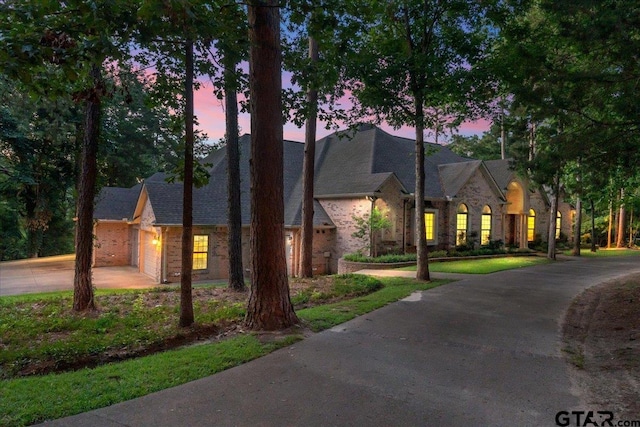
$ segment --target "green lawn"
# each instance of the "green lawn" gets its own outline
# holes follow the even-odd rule
[[[506,257],[470,260],[462,260],[446,262],[435,262],[429,264],[429,272],[459,273],[472,274],[487,274],[505,270],[519,268],[548,263],[549,259],[535,256],[528,256],[526,257]],[[416,266],[411,266],[402,268],[399,270],[416,271]]]
[[[63,417],[110,405],[198,379],[246,362],[302,339],[302,333],[293,333],[268,343],[251,334],[242,334],[220,342],[190,346],[138,358],[70,372],[0,380],[0,426],[23,426]],[[24,341],[33,343],[39,340],[24,328],[41,329],[40,319],[45,316],[59,333],[67,327],[88,334],[81,340],[72,340],[75,344],[66,348],[53,344],[41,349],[45,354],[61,352],[63,358],[73,352],[74,346],[85,352],[85,341],[90,335],[96,351],[102,351],[105,342],[96,343],[96,338],[110,333],[111,329],[118,329],[117,336],[126,337],[126,328],[139,340],[160,336],[158,329],[139,335],[147,322],[157,322],[169,316],[175,321],[175,311],[166,312],[155,304],[141,304],[143,298],[154,298],[169,291],[162,291],[101,293],[101,297],[108,299],[118,295],[118,301],[132,307],[131,312],[119,313],[126,327],[122,331],[117,324],[101,320],[106,315],[110,321],[115,315],[113,310],[95,318],[80,319],[73,315],[66,315],[60,304],[69,293],[55,293],[48,304],[46,295],[0,298],[0,307],[6,311],[0,318],[0,325],[9,323],[25,333]],[[336,281],[336,292],[356,293],[379,288],[375,292],[331,304],[321,305],[297,311],[299,317],[307,327],[315,331],[326,329],[410,295],[414,291],[432,288],[444,284],[448,281],[419,282],[415,280],[396,278],[377,279],[356,275],[339,276]],[[231,319],[242,315],[242,307],[217,305],[211,300],[212,307],[200,307],[199,316],[213,321],[215,315]],[[19,339],[9,328],[1,328],[5,335],[0,335],[0,344]],[[24,357],[37,357],[38,352],[31,348],[26,348]],[[322,295],[313,294],[307,297],[323,299]],[[35,312],[39,313],[36,318],[28,318]],[[103,307],[107,307],[107,300],[102,300]],[[22,363],[19,356],[14,363]]]
[[[592,257],[600,257],[623,256],[636,256],[640,255],[640,250],[636,249],[599,249],[595,252],[591,252],[589,248],[586,249],[582,248],[579,256]],[[562,254],[571,256],[571,250],[565,251]]]

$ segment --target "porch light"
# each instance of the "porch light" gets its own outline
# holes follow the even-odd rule
[[[159,237],[156,235],[155,235],[151,243],[155,246],[159,244]]]

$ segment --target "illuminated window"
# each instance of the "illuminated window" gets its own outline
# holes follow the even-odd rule
[[[492,218],[492,214],[491,209],[487,204],[483,209],[482,213],[481,222],[481,245],[486,245],[490,243],[491,234]]]
[[[555,238],[558,239],[560,238],[561,222],[561,218],[562,216],[559,210],[557,213],[556,221],[556,225]]]
[[[529,215],[527,221],[527,240],[530,242],[535,240],[535,211],[532,209],[529,210]]]
[[[436,212],[425,212],[424,217],[425,215],[425,223],[426,239],[428,242],[432,242],[436,240]]]
[[[193,256],[193,270],[203,270],[207,268],[208,260],[208,235],[194,235]]]
[[[464,204],[460,204],[457,211],[456,222],[456,239],[457,245],[461,245],[466,243],[468,226],[468,207]]]

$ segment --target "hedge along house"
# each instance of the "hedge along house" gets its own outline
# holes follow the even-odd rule
[[[374,237],[379,253],[415,252],[414,159],[414,140],[391,135],[372,125],[362,125],[356,131],[335,133],[318,141],[316,146],[313,268],[315,274],[336,273],[339,258],[346,253],[369,250],[369,235],[362,239],[352,237],[357,228],[355,217],[367,217],[376,206],[390,219],[391,226]],[[460,157],[445,146],[428,143],[425,164],[425,213],[428,243],[431,249],[448,249],[472,239],[477,246],[496,239],[522,247],[527,246],[531,210],[535,211],[534,236],[539,233],[544,237],[545,218],[548,214],[548,200],[538,191],[529,189],[524,180],[518,179],[505,160],[486,162]],[[179,281],[181,262],[182,183],[166,183],[164,174],[157,174],[130,189],[106,188],[99,195],[96,208],[94,266],[133,265],[159,282]],[[225,279],[228,274],[226,149],[221,147],[202,162],[211,165],[209,185],[194,190],[194,280]],[[284,160],[285,247],[289,275],[296,275],[299,270],[301,232],[302,166],[304,143],[284,141]],[[240,137],[241,157],[241,193],[243,232],[243,259],[245,268],[249,266],[250,179],[249,174],[250,136]]]

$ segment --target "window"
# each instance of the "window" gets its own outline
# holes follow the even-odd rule
[[[527,239],[530,243],[531,242],[535,240],[535,211],[532,209],[529,210],[529,215],[527,221]]]
[[[202,270],[207,269],[208,263],[208,235],[193,235],[194,242],[193,247],[193,270]]]
[[[427,236],[427,243],[434,245],[438,243],[438,226],[437,219],[438,221],[438,216],[435,211],[425,211],[424,216],[424,226]]]
[[[466,243],[468,226],[468,207],[464,204],[460,204],[458,207],[456,219],[456,245],[462,245]]]
[[[560,238],[561,223],[561,219],[562,215],[561,215],[560,211],[557,211],[556,223],[555,238],[558,239]]]
[[[481,223],[481,245],[486,245],[490,243],[491,234],[492,218],[492,213],[491,208],[487,205],[485,205],[482,212]]]

